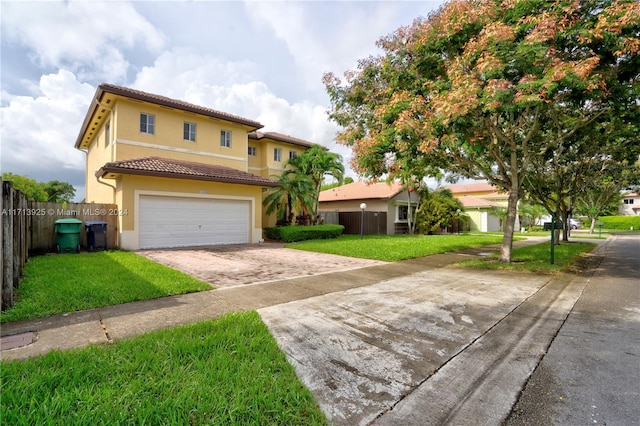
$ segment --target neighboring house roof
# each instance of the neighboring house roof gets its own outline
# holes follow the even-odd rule
[[[125,97],[139,101],[143,101],[167,107],[198,114],[243,125],[247,126],[254,130],[264,127],[261,123],[246,118],[201,106],[178,100],[125,87],[104,83],[99,85],[89,107],[79,134],[76,141],[75,147],[79,149],[82,144],[83,138],[90,124],[97,109],[105,106],[100,104],[105,93],[109,93]]]
[[[274,140],[293,144],[305,147],[312,147],[315,143],[301,139],[275,132],[263,132],[255,131],[248,134],[249,139],[260,140],[266,138]]]
[[[368,183],[360,181],[319,192],[319,202],[324,202],[367,199],[390,199],[397,195],[403,191],[402,185],[397,182],[388,183],[384,182],[372,183]]]
[[[96,177],[113,178],[118,174],[125,174],[172,178],[232,183],[270,187],[278,186],[277,182],[264,177],[258,176],[235,169],[222,166],[155,157],[142,158],[112,162],[107,163],[96,172]]]
[[[640,195],[638,193],[634,192],[628,192],[630,193],[623,194],[623,198],[633,198],[640,197]]]
[[[465,208],[482,208],[501,207],[505,207],[498,203],[490,201],[486,199],[466,195],[459,198],[458,199],[462,204]]]
[[[450,190],[452,194],[466,193],[485,192],[491,191],[492,192],[498,192],[500,189],[486,182],[482,183],[478,183],[456,184],[450,185],[445,188]]]
[[[483,198],[492,199],[505,199],[509,197],[508,193],[502,192],[493,192],[493,193],[482,195]]]

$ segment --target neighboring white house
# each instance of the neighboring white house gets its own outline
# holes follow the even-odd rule
[[[619,209],[619,215],[631,215],[635,216],[640,215],[640,195],[636,192],[629,192],[624,194]]]
[[[390,235],[407,233],[408,223],[409,205],[412,212],[417,208],[419,195],[414,193],[410,195],[408,191],[403,189],[401,184],[397,182],[386,183],[388,182],[368,183],[361,180],[353,183],[322,191],[319,195],[319,213],[322,215],[333,212],[341,213],[348,212],[361,212],[361,205],[366,203],[366,212],[375,214],[377,221],[380,217],[384,222],[382,228]],[[347,224],[339,222],[346,226]]]

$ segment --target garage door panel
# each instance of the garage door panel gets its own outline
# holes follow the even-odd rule
[[[139,206],[139,243],[141,248],[147,248],[170,247],[248,243],[250,232],[250,201],[150,196],[141,196]]]

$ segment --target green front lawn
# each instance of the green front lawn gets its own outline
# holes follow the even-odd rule
[[[25,265],[24,276],[17,291],[17,301],[14,306],[0,315],[0,321],[5,322],[28,319],[130,302],[211,289],[211,286],[183,273],[159,264],[134,253],[121,251],[104,251],[92,253],[49,255],[33,257]]]
[[[213,320],[151,333],[109,345],[102,345],[67,351],[55,351],[43,356],[22,361],[1,361],[0,375],[2,387],[2,423],[9,425],[113,425],[117,424],[232,425],[321,425],[327,422],[310,393],[296,378],[294,368],[290,365],[256,312],[233,313]]]
[[[512,249],[512,262],[509,264],[497,262],[497,256],[480,259],[463,261],[458,265],[469,267],[490,269],[524,270],[534,272],[554,272],[563,270],[571,266],[583,255],[591,251],[597,246],[593,243],[577,242],[564,243],[554,247],[554,264],[549,263],[551,259],[550,252],[550,242],[530,246]]]
[[[302,250],[384,261],[396,261],[419,257],[461,249],[501,243],[503,237],[495,235],[462,235],[407,236],[403,235],[394,236],[384,235],[367,235],[362,239],[357,235],[342,235],[336,239],[303,241],[287,245],[286,247]]]

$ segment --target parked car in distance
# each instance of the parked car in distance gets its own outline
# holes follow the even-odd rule
[[[581,226],[581,222],[577,219],[571,218],[567,221],[569,221],[569,228],[573,230],[577,229]]]

